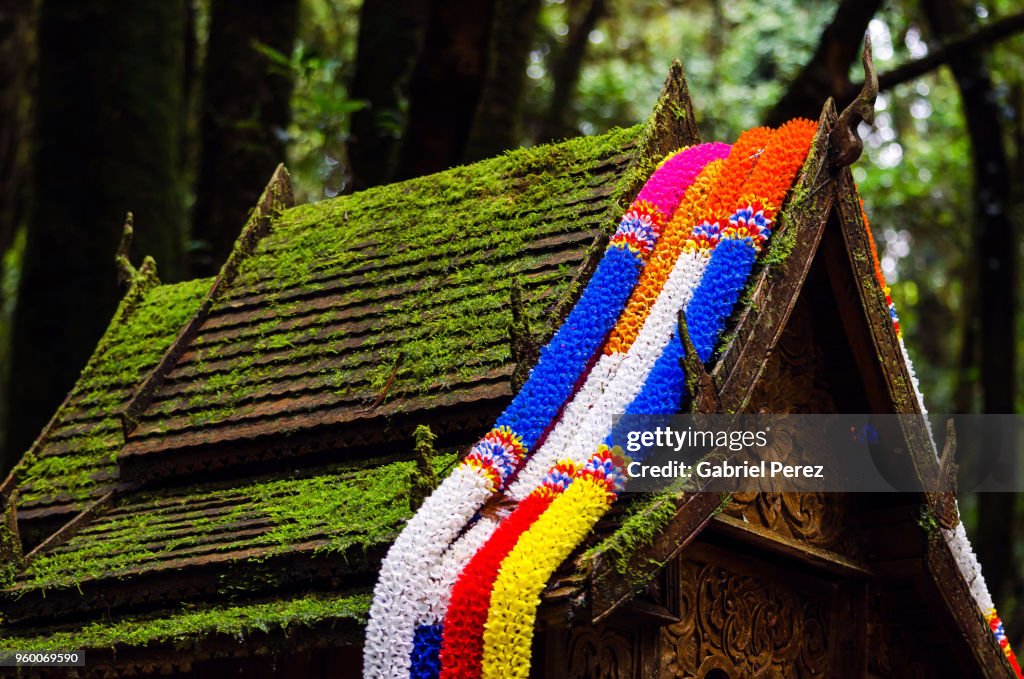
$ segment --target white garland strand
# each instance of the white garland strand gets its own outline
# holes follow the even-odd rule
[[[424,600],[430,603],[425,615],[419,615],[415,625],[431,624],[443,619],[448,607],[452,589],[456,580],[469,561],[489,539],[498,525],[498,521],[488,518],[480,518],[477,522],[455,541],[445,554],[438,565],[430,569],[431,580],[423,594]]]
[[[982,573],[982,569],[961,520],[954,529],[940,529],[948,545],[979,609],[986,615],[995,608],[987,583]],[[917,377],[903,339],[899,336],[899,344],[921,412],[925,417],[928,413]],[[927,429],[932,439],[933,447],[938,455],[931,427]]]
[[[364,653],[364,676],[380,679],[408,679],[416,622],[428,614],[429,606],[419,594],[429,585],[430,576],[425,565],[439,562],[444,552],[493,491],[491,481],[481,470],[459,465],[425,501],[418,512],[411,518],[389,551],[389,557],[382,564],[366,630]]]

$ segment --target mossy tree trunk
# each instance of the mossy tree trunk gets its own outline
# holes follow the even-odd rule
[[[27,234],[12,340],[12,362],[5,467],[23,452],[70,388],[110,318],[120,296],[113,261],[126,211],[135,212],[135,252],[156,256],[166,279],[179,274],[183,249],[184,205],[181,154],[183,61],[185,0],[42,0],[38,15],[38,92],[35,104],[31,199],[27,217]]]
[[[488,41],[495,0],[432,0],[424,44],[409,85],[408,104],[408,117],[395,178],[402,179],[429,174],[456,165],[461,161],[485,80]]]
[[[824,30],[814,53],[805,66],[789,85],[785,93],[765,116],[765,124],[778,125],[792,118],[801,117],[816,118],[828,96],[834,97],[837,106],[840,110],[850,103],[858,91],[851,83],[849,75],[850,67],[860,56],[865,33],[872,18],[882,5],[882,0],[842,0],[832,20]]]
[[[576,131],[569,115],[581,72],[590,34],[596,27],[598,22],[607,12],[606,0],[590,0],[570,5],[571,22],[566,44],[556,60],[552,75],[553,79],[553,89],[539,137],[543,140],[555,140],[572,135]]]
[[[349,149],[355,190],[440,171],[458,164],[492,156],[519,145],[520,112],[525,86],[525,72],[541,0],[416,0],[406,3],[363,3],[356,69],[351,88],[353,98],[368,101],[368,107],[354,115]]]
[[[520,145],[520,128],[527,64],[541,4],[539,0],[495,0],[487,51],[487,61],[484,80],[469,136],[463,156],[465,163],[487,158]]]
[[[28,145],[30,122],[29,116],[32,43],[32,3],[25,0],[0,0],[0,253],[5,252],[12,242],[17,228],[23,223],[27,198],[29,158]]]
[[[352,189],[359,190],[389,182],[397,167],[400,137],[405,125],[404,105],[409,81],[423,42],[430,4],[429,0],[379,0],[361,5],[355,70],[351,84],[352,99],[366,101],[366,106],[351,117],[351,138],[348,149],[352,173]]]
[[[1008,163],[998,98],[982,55],[977,49],[966,49],[952,55],[948,62],[960,91],[964,116],[972,151],[974,220],[973,232],[976,285],[968,287],[977,292],[976,299],[965,302],[976,310],[980,359],[980,380],[984,413],[1014,413],[1016,404],[1016,299],[1018,243],[1009,212],[1011,197]],[[1002,603],[1013,571],[1016,497],[1006,493],[981,493],[978,498],[978,528],[975,546],[997,607]],[[931,31],[939,41],[968,33],[973,21],[971,7],[956,0],[924,0],[923,6]],[[1004,478],[1019,473],[1010,460],[1005,468],[995,471]]]
[[[257,46],[262,45],[284,55],[291,55],[298,28],[299,0],[212,0],[210,7],[210,25],[204,69],[200,127],[200,162],[192,239],[203,244],[194,262],[195,273],[206,274],[215,272],[226,259],[246,220],[277,165],[285,160],[285,131],[290,120],[290,101],[293,85],[292,72],[260,51]]]
[[[30,147],[32,116],[31,108],[32,102],[35,45],[34,30],[35,3],[25,0],[0,0],[0,280],[9,279],[8,254],[15,245],[17,235],[23,232],[31,187]],[[5,285],[0,291],[0,442],[6,422],[1,417],[6,411],[6,401],[10,372],[10,302]],[[5,467],[4,460],[0,456],[0,469]],[[11,253],[17,258],[17,251]]]

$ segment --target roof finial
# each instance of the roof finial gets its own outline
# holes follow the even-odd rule
[[[132,280],[137,273],[136,268],[131,264],[130,257],[130,252],[133,236],[133,212],[127,211],[120,242],[115,257],[119,285],[124,285]]]
[[[863,143],[856,129],[861,121],[873,124],[875,119],[874,106],[878,92],[879,85],[873,62],[870,36],[866,34],[862,56],[862,61],[865,77],[861,91],[851,104],[843,110],[829,135],[830,157],[832,168],[837,169],[849,166],[859,158],[863,150]]]

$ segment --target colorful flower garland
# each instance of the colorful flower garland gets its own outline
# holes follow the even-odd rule
[[[465,555],[465,560],[448,559],[447,570],[443,573],[438,571],[420,596],[428,604],[427,613],[418,617],[413,650],[411,677],[433,677],[440,648],[439,630],[443,629],[440,620],[446,608],[453,581],[476,551],[463,548],[461,537],[451,549]],[[666,217],[673,214],[702,167],[711,159],[724,154],[729,146],[718,144],[703,144],[671,155],[662,162],[640,192],[634,204],[655,206]],[[624,219],[613,241],[618,240],[647,254],[658,251],[655,240],[645,236],[635,226],[636,220]],[[493,530],[493,521],[481,518],[477,523],[488,522]]]
[[[621,459],[614,459],[608,447],[602,445],[581,472],[585,479],[577,479],[522,535],[501,566],[493,588],[484,634],[483,678],[528,677],[533,628],[540,595],[549,577],[606,511],[624,479]],[[749,276],[754,259],[769,236],[774,210],[765,204],[780,205],[807,153],[817,127],[812,121],[797,120],[772,133],[770,142],[748,177],[742,177],[721,193],[741,204],[727,219],[717,219],[698,235],[710,244],[718,243],[688,308],[705,323],[703,343],[713,347]],[[666,412],[677,412],[682,399],[671,404]],[[677,360],[670,369],[680,376],[682,371]],[[708,308],[702,316],[693,305],[703,304]],[[657,375],[653,370],[645,384],[645,389]],[[724,257],[716,254],[725,244]],[[600,469],[600,473],[586,474],[592,469]],[[708,291],[701,297],[696,296],[702,289]],[[710,358],[711,350],[701,357]],[[614,485],[604,483],[613,478]]]
[[[1018,679],[1024,679],[1021,668],[1007,637],[981,570],[981,566],[974,551],[962,522],[952,529],[940,529],[969,587],[976,604],[985,617],[997,641]],[[881,267],[876,245],[864,207],[864,201],[860,200],[862,217],[873,261],[876,280],[885,296],[889,315],[893,322],[902,356],[911,379],[911,384],[922,414],[927,414],[922,392],[909,355],[904,342],[899,320],[889,287]],[[929,427],[929,435],[933,434]]]
[[[520,535],[546,511],[556,496],[564,492],[572,481],[578,467],[570,461],[561,461],[551,470],[539,488],[521,502],[510,516],[502,522],[485,546],[474,555],[460,575],[452,590],[449,609],[444,619],[443,640],[440,651],[441,671],[439,676],[443,679],[480,676],[483,653],[483,639],[481,633],[486,620],[494,582],[501,564],[515,545]]]
[[[544,586],[555,570],[583,539],[616,498],[625,480],[622,470],[626,462],[603,446],[575,476],[570,486],[550,503],[547,509],[520,538],[502,564],[494,585],[483,635],[483,655],[480,675],[485,679],[526,679],[530,672],[530,653],[536,612]]]
[[[620,224],[581,297],[541,355],[525,384],[491,430],[477,443],[456,470],[431,494],[405,527],[383,561],[370,612],[364,650],[364,676],[404,679],[409,673],[416,644],[416,628],[429,618],[433,602],[425,597],[438,594],[442,556],[490,496],[500,490],[551,425],[610,331],[638,280],[641,269],[685,190],[675,179],[681,165],[672,156],[652,175]],[[430,630],[426,628],[420,638],[435,637]]]
[[[568,453],[582,463],[605,437],[610,413],[620,412],[630,401],[669,339],[677,311],[688,299],[701,275],[706,258],[694,251],[693,229],[722,201],[722,194],[736,190],[726,185],[731,178],[744,179],[757,160],[770,134],[768,128],[757,128],[742,134],[723,161],[709,163],[684,199],[647,266],[625,310],[611,333],[604,353],[552,434],[511,485],[509,492],[516,500],[528,494],[555,459]],[[682,260],[683,252],[692,253]]]
[[[453,592],[449,615],[457,624],[445,622],[442,654],[443,678],[479,676],[480,630],[486,615],[490,591],[499,564],[520,534],[528,528],[539,515],[535,493],[544,487],[536,481],[536,470],[547,473],[552,463],[547,457],[560,446],[559,441],[565,438],[562,432],[574,432],[596,398],[590,398],[583,408],[578,407],[588,394],[602,394],[615,372],[607,367],[619,364],[612,362],[614,355],[606,353],[590,373],[584,385],[566,408],[561,419],[542,446],[510,487],[508,494],[521,503],[495,535],[463,570],[456,584],[457,593]],[[664,262],[667,250],[673,256],[677,255],[691,226],[678,218],[678,214],[693,215],[695,204],[703,207],[721,163],[720,157],[726,154],[729,147],[723,144],[709,144],[696,148],[690,155],[691,168],[685,174],[687,183],[693,181],[671,223],[665,230],[645,270],[649,270],[652,262]],[[650,275],[642,274],[640,282],[623,314],[623,318],[634,318],[648,311],[648,305],[638,303],[637,291],[660,284],[666,276],[652,283]],[[478,594],[472,597],[465,593],[470,589]],[[586,460],[573,460],[578,465]],[[546,495],[545,507],[551,496]],[[477,621],[476,626],[465,621]]]

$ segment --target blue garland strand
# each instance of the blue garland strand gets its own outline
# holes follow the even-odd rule
[[[605,254],[579,300],[547,346],[541,351],[540,358],[523,387],[499,418],[496,426],[508,426],[520,436],[527,449],[531,449],[554,419],[563,403],[570,397],[574,386],[612,328],[638,280],[643,263],[639,254],[625,247],[611,247]]]
[[[702,362],[707,363],[714,352],[718,339],[742,292],[758,255],[752,245],[744,240],[723,238],[714,250],[706,269],[686,309],[687,328],[694,346]]]
[[[748,280],[758,253],[749,241],[726,238],[717,245],[686,309],[687,328],[699,356],[704,363],[708,362]],[[674,328],[670,341],[653,367],[640,391],[627,408],[624,418],[613,429],[605,441],[609,447],[625,444],[625,434],[638,423],[634,416],[645,415],[668,415],[680,412],[687,400],[686,376],[681,364],[684,354],[678,328]],[[646,456],[647,450],[634,453],[635,459],[641,460]]]
[[[435,679],[439,676],[441,669],[439,656],[442,640],[443,628],[441,623],[418,626],[415,632],[413,649],[411,653],[411,662],[410,675],[411,679]]]

